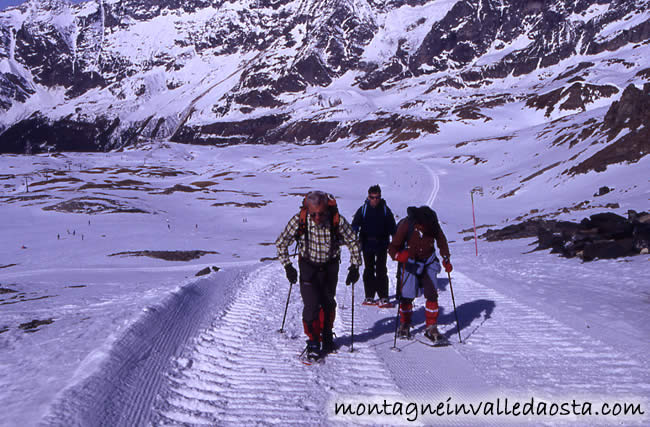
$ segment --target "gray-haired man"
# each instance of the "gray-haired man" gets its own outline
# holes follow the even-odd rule
[[[278,256],[285,268],[287,278],[292,284],[298,280],[298,275],[289,258],[289,247],[294,241],[298,241],[298,247],[300,278],[300,290],[304,305],[302,314],[304,330],[307,336],[307,358],[315,359],[321,356],[320,340],[323,344],[322,351],[326,353],[334,350],[333,332],[336,304],[335,299],[342,243],[347,246],[351,255],[351,262],[345,285],[355,284],[359,277],[359,267],[362,263],[359,242],[349,223],[338,211],[334,198],[328,194],[321,191],[313,191],[305,197],[301,211],[292,217],[276,241]]]

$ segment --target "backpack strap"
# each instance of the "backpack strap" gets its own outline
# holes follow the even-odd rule
[[[407,208],[407,215],[406,220],[408,223],[408,229],[406,238],[404,244],[405,247],[408,247],[408,243],[414,231],[416,219],[415,220],[416,214],[416,210],[417,208],[413,206]]]
[[[362,207],[362,218],[365,219],[366,211],[368,203],[366,202],[365,201]],[[381,204],[383,205],[384,217],[388,216],[387,215],[387,207],[385,202]]]
[[[340,216],[336,200],[332,195],[328,193],[328,208],[330,212],[330,218],[332,221],[332,227],[334,231],[338,233],[338,229],[340,222]]]
[[[329,256],[331,260],[332,259],[336,250],[340,246],[340,242],[342,239],[339,229],[340,220],[340,216],[336,200],[333,195],[328,193],[328,203],[327,203],[331,221],[330,232],[330,252]]]
[[[415,226],[415,222],[413,219],[409,218],[407,218],[408,224],[408,229],[406,239],[406,243],[408,246],[408,241],[410,241],[410,239],[414,231]]]
[[[304,206],[302,206],[299,212],[299,223],[298,228],[296,232],[296,238],[298,238],[307,232],[307,208]]]

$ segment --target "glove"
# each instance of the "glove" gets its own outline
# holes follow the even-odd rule
[[[395,260],[401,263],[405,263],[408,261],[409,255],[407,250],[405,250],[398,252],[396,255]]]
[[[297,282],[298,274],[296,270],[293,266],[293,265],[289,263],[289,264],[285,265],[285,268],[286,276],[288,280],[291,284],[293,284]]]
[[[449,273],[452,272],[453,268],[453,267],[450,261],[449,257],[443,257],[443,264],[445,271],[445,272]]]
[[[359,280],[360,277],[359,272],[359,268],[358,266],[353,264],[349,268],[348,274],[346,280],[346,285],[348,286],[355,283]]]

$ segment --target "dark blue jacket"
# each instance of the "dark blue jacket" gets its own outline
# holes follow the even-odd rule
[[[355,214],[351,225],[354,231],[360,232],[361,247],[363,251],[377,252],[381,250],[386,250],[390,241],[390,237],[396,232],[396,223],[393,214],[390,209],[386,204],[385,200],[382,199],[376,208],[372,208],[368,200],[359,208]]]

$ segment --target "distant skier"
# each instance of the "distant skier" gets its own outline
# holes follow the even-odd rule
[[[423,292],[426,299],[425,308],[425,321],[426,325],[425,336],[435,344],[446,340],[438,331],[437,326],[438,310],[437,275],[441,270],[440,262],[436,256],[434,242],[437,246],[443,259],[443,265],[446,272],[451,272],[453,268],[449,258],[450,254],[447,240],[439,224],[436,213],[426,205],[419,207],[408,207],[407,212],[407,217],[401,220],[388,250],[391,258],[399,262],[399,270],[398,293],[400,297],[400,323],[397,335],[404,339],[410,337],[410,330],[413,304],[413,300]]]
[[[391,237],[396,232],[396,223],[392,212],[385,201],[381,196],[381,189],[379,185],[373,185],[368,190],[368,196],[366,202],[356,211],[351,225],[355,232],[360,232],[360,241],[363,254],[364,268],[363,276],[365,296],[364,305],[378,305],[383,308],[393,307],[389,300],[389,283],[386,264],[387,258],[387,250]],[[375,294],[379,299],[375,301]]]
[[[321,191],[312,191],[305,198],[300,212],[292,217],[276,241],[277,251],[280,260],[284,266],[287,279],[292,283],[298,282],[298,273],[291,263],[288,250],[293,241],[298,241],[298,262],[300,273],[300,290],[304,306],[302,315],[304,330],[307,336],[307,358],[316,359],[321,356],[321,340],[323,353],[328,353],[334,350],[333,331],[336,303],[335,299],[340,259],[340,245],[345,244],[350,251],[351,263],[346,280],[346,285],[355,284],[359,278],[359,267],[362,261],[358,239],[347,220],[339,214],[334,198],[328,194]]]

